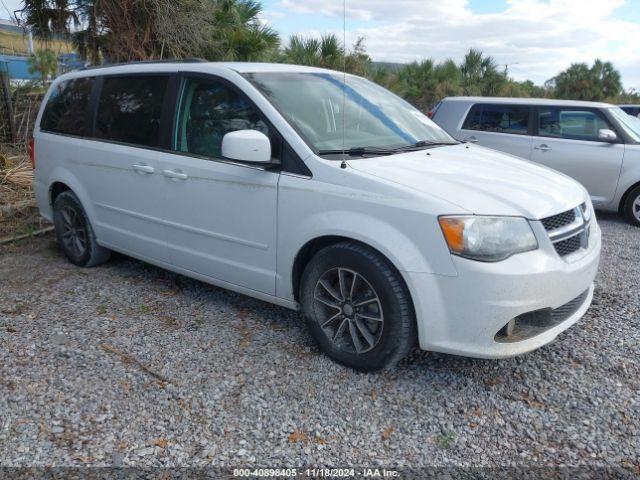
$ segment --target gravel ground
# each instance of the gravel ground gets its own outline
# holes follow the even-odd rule
[[[82,270],[66,262],[58,252],[52,234],[0,250],[0,466],[241,466],[276,467],[309,465],[422,467],[427,466],[523,466],[560,465],[609,466],[632,475],[640,473],[640,295],[640,231],[612,215],[600,214],[605,244],[594,304],[586,317],[552,344],[526,356],[502,361],[477,360],[418,351],[394,369],[380,374],[360,374],[338,366],[318,352],[296,313],[191,280],[119,255],[98,269]]]

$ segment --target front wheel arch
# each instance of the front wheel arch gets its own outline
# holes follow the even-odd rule
[[[299,302],[300,287],[300,283],[304,270],[315,254],[327,247],[338,243],[347,242],[351,242],[362,246],[375,252],[386,260],[402,279],[408,289],[408,287],[401,271],[395,265],[391,259],[378,249],[362,241],[344,236],[336,235],[325,235],[308,241],[298,252],[295,258],[292,269],[292,290],[295,300]]]

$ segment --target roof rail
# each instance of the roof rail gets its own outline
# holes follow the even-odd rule
[[[205,63],[209,61],[204,59],[198,58],[187,58],[185,59],[179,59],[157,60],[148,60],[128,62],[119,63],[111,64],[106,64],[82,68],[81,71],[91,70],[114,67],[130,65],[147,64],[162,64],[185,63]]]

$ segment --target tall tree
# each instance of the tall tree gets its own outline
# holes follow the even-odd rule
[[[507,82],[507,77],[506,72],[499,72],[496,64],[493,58],[485,55],[482,51],[471,49],[466,55],[460,67],[462,78],[463,91],[465,95],[473,95],[494,96],[498,95]]]
[[[624,93],[623,90],[620,74],[610,62],[604,62],[598,59],[594,63],[591,68],[585,63],[575,63],[551,79],[546,84],[547,86],[554,89],[554,94],[557,98],[594,101],[599,101],[607,99],[614,99]]]
[[[269,26],[263,24],[260,19],[263,8],[260,2],[253,0],[219,0],[213,12],[212,22],[215,27],[212,33],[211,41],[203,53],[204,57],[211,60],[242,61],[252,61],[268,59],[275,54],[280,42],[279,34]]]
[[[254,60],[270,54],[278,47],[279,38],[277,33],[260,22],[261,4],[254,0],[24,0],[24,7],[18,14],[20,19],[31,28],[36,36],[47,40],[57,36],[71,37],[76,45],[80,54],[95,64],[105,59],[110,62],[116,62],[173,57],[177,58],[203,56],[211,60]]]

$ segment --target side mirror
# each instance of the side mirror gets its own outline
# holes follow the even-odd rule
[[[609,129],[600,129],[598,132],[598,138],[604,141],[612,142],[617,140],[617,134],[613,131]]]
[[[262,133],[256,130],[240,130],[228,133],[223,137],[222,144],[222,156],[229,159],[250,162],[267,163],[271,163],[271,146],[269,138]]]

